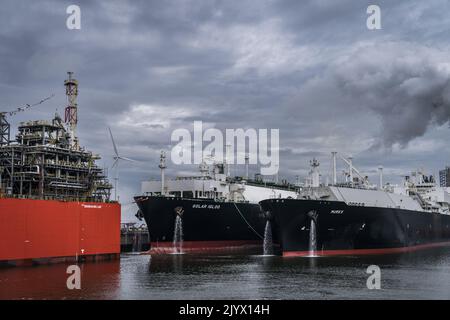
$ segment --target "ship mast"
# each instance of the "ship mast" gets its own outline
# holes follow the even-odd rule
[[[380,165],[378,168],[379,170],[379,189],[382,190],[383,188],[383,166]]]
[[[246,153],[245,158],[245,179],[248,180],[249,176],[249,155],[250,154]]]
[[[230,172],[230,163],[231,153],[230,155],[231,150],[231,146],[232,145],[228,144],[226,146],[226,153],[224,159],[224,164],[226,168],[226,176],[227,178],[230,177],[231,173]]]
[[[161,170],[161,195],[165,195],[165,169],[167,168],[166,163],[166,155],[165,151],[161,151],[160,158],[160,162],[159,167]]]
[[[354,182],[353,173],[353,157],[351,156],[348,157],[349,173],[350,183],[352,186]]]
[[[332,153],[332,157],[333,173],[333,185],[336,185],[337,183],[337,175],[336,158],[337,153],[338,152],[334,151]]]

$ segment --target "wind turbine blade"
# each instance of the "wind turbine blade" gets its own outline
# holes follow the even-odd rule
[[[138,161],[129,158],[123,157],[119,157],[119,159],[132,162],[136,162]]]
[[[118,152],[113,136],[110,128],[108,126],[108,128],[112,142],[114,150],[115,153],[117,157],[119,156]]]
[[[119,159],[120,158],[115,158],[117,159],[113,162],[112,166],[113,168],[117,166]]]

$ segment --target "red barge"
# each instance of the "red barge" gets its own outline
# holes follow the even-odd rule
[[[112,186],[109,182],[103,170],[94,163],[101,157],[80,147],[76,136],[78,83],[69,72],[69,77],[65,82],[68,104],[66,108],[64,121],[57,115],[50,121],[30,121],[20,123],[15,141],[10,140],[10,126],[5,116],[25,109],[19,107],[16,112],[0,113],[0,265],[13,265],[106,258],[117,258],[120,253],[120,224],[121,208],[119,203],[110,200]]]

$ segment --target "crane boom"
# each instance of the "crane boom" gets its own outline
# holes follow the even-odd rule
[[[35,106],[42,104],[47,101],[54,97],[54,94],[51,95],[33,104],[26,104],[16,107],[14,110],[3,112],[0,111],[0,114],[4,115],[6,114],[10,116],[12,116],[20,112],[26,111],[27,110]]]
[[[361,178],[363,182],[367,184],[368,183],[367,178],[362,175],[350,162],[351,161],[349,161],[343,157],[339,155],[339,156],[347,165],[351,166],[351,169]]]

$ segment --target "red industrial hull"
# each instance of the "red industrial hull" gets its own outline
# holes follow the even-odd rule
[[[109,254],[120,254],[120,204],[116,203],[67,202],[53,200],[38,200],[1,198],[0,203],[0,261],[28,260],[49,258],[91,256]]]

